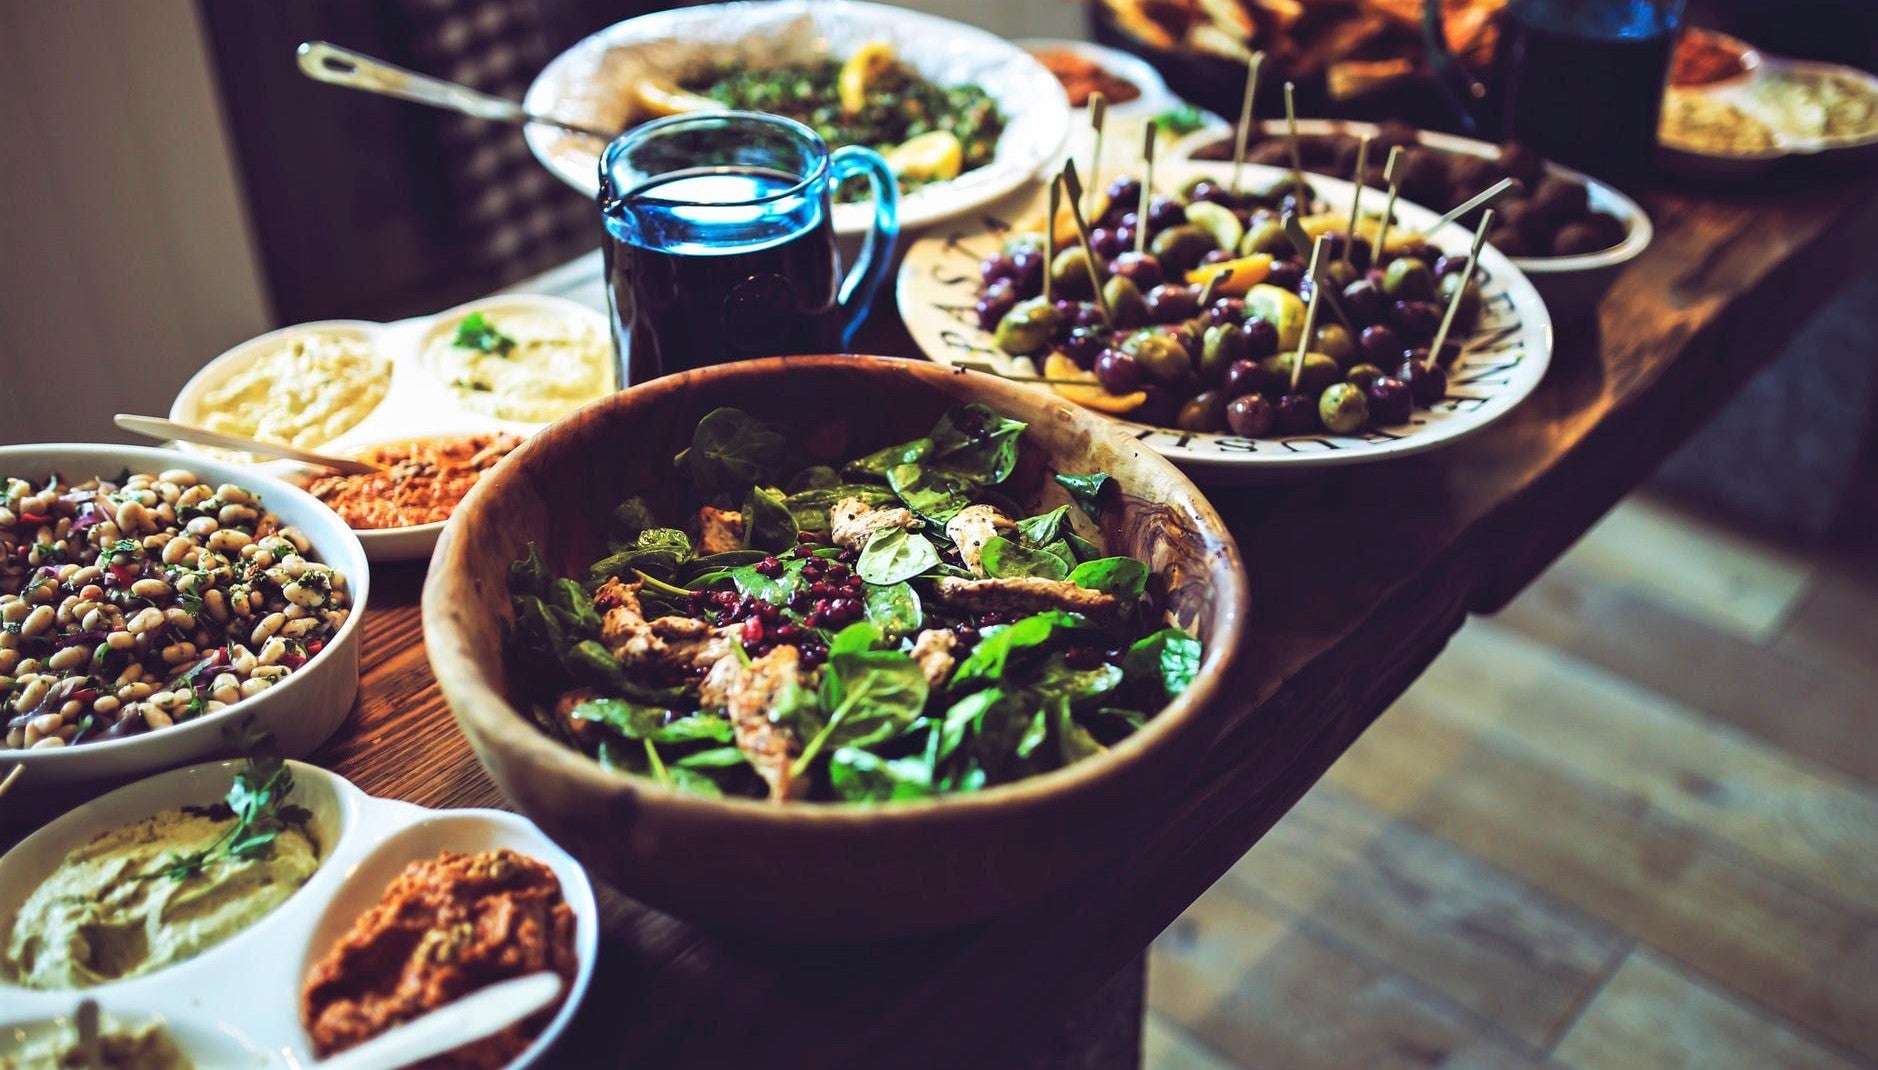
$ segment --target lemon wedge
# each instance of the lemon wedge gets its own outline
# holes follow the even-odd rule
[[[869,85],[895,61],[895,54],[892,46],[883,42],[873,42],[864,45],[846,60],[839,71],[837,85],[839,99],[843,113],[849,115],[857,114],[865,106]]]
[[[1348,215],[1340,213],[1320,213],[1302,218],[1299,222],[1305,233],[1313,238],[1325,234],[1342,235],[1348,231]],[[1419,232],[1396,226],[1391,229],[1387,241],[1386,253],[1400,253],[1408,249],[1418,247],[1425,243],[1425,236]],[[1366,214],[1357,222],[1356,231],[1358,237],[1372,244],[1380,225],[1380,217]]]
[[[1280,351],[1294,350],[1302,338],[1307,309],[1304,303],[1296,294],[1276,286],[1262,283],[1251,286],[1244,298],[1247,313],[1264,319],[1271,323],[1278,332],[1278,347]]]
[[[1208,201],[1197,201],[1186,205],[1186,216],[1189,223],[1200,226],[1213,236],[1221,249],[1229,251],[1235,250],[1244,234],[1244,225],[1233,211],[1224,205]]]
[[[957,177],[962,169],[963,147],[955,134],[945,130],[934,130],[914,137],[887,150],[882,156],[896,176],[904,180],[947,180]]]
[[[666,117],[690,112],[724,110],[724,105],[713,99],[684,90],[668,80],[647,77],[632,83],[630,98],[636,113],[642,119]]]
[[[1060,353],[1053,353],[1045,360],[1044,377],[1055,380],[1078,380],[1074,383],[1058,382],[1052,384],[1053,389],[1064,398],[1089,409],[1113,415],[1123,415],[1133,411],[1147,402],[1148,396],[1144,390],[1121,395],[1112,394],[1100,385],[1093,373],[1079,368],[1073,360]]]
[[[1254,285],[1262,282],[1268,277],[1273,259],[1270,255],[1261,253],[1203,266],[1187,272],[1185,279],[1188,284],[1203,286],[1222,271],[1228,272],[1228,277],[1218,285],[1215,291],[1216,296],[1244,296]]]

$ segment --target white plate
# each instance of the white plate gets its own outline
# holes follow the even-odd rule
[[[260,355],[297,336],[316,333],[339,333],[363,339],[391,365],[391,383],[384,398],[363,420],[329,442],[313,449],[344,457],[366,447],[420,438],[505,432],[527,437],[547,424],[499,419],[469,409],[424,360],[425,342],[438,331],[448,330],[473,311],[499,314],[504,308],[526,308],[569,318],[607,337],[611,331],[609,317],[583,304],[547,295],[506,294],[479,299],[434,315],[387,323],[364,321],[321,321],[289,326],[243,342],[210,361],[187,382],[171,404],[170,419],[199,426],[203,421],[204,395]],[[444,524],[438,523],[395,529],[354,529],[369,559],[380,563],[427,559]],[[303,486],[319,471],[287,461],[254,461],[250,467]],[[176,448],[201,456],[224,456],[193,444],[179,443]]]
[[[1242,482],[1301,470],[1393,459],[1450,444],[1504,416],[1539,384],[1553,350],[1551,319],[1533,284],[1503,255],[1490,247],[1483,249],[1478,273],[1483,297],[1481,320],[1450,373],[1450,395],[1432,409],[1417,408],[1410,425],[1354,435],[1321,434],[1253,439],[1228,433],[1189,432],[1120,420],[1143,440],[1201,482]],[[898,304],[911,336],[926,354],[939,363],[984,362],[1008,373],[1035,374],[1035,365],[1026,358],[1011,358],[995,346],[991,333],[978,328],[972,308],[980,288],[978,263],[997,249],[1012,220],[1043,215],[1041,192],[1010,200],[991,211],[925,237],[910,248],[896,284]],[[1157,189],[1172,192],[1198,176],[1218,177],[1232,166],[1191,163],[1157,169]],[[1313,175],[1310,180],[1320,197],[1347,210],[1352,190],[1350,183]],[[1442,250],[1465,253],[1473,236],[1455,224],[1429,237]],[[1399,225],[1416,230],[1434,223],[1436,212],[1398,200]],[[1247,165],[1248,183],[1257,185],[1286,177],[1284,169]],[[1366,198],[1371,209],[1380,209],[1383,193],[1373,190]]]
[[[562,1006],[534,1043],[510,1067],[536,1064],[572,1020],[590,982],[598,950],[598,915],[590,883],[582,867],[522,816],[494,810],[437,811],[367,795],[339,775],[293,761],[294,801],[314,812],[313,832],[322,845],[322,864],[309,881],[278,908],[233,937],[192,959],[142,976],[78,991],[30,991],[0,982],[0,1055],[25,1034],[70,1014],[80,998],[95,998],[106,1016],[131,1024],[161,1018],[184,1051],[206,1069],[304,1067],[314,1059],[300,1016],[300,992],[307,970],[363,911],[374,905],[404,863],[432,857],[444,849],[466,852],[508,847],[552,867],[576,919],[577,974]],[[149,778],[106,795],[43,827],[0,859],[0,939],[10,932],[18,907],[58,865],[68,850],[106,831],[181,805],[209,805],[223,798],[241,761],[200,764]]]
[[[749,0],[668,10],[627,20],[588,37],[551,62],[532,83],[523,103],[531,110],[611,129],[624,126],[626,85],[647,72],[678,80],[701,68],[725,61],[770,66],[852,52],[867,42],[884,41],[925,78],[939,85],[979,84],[990,95],[1007,121],[991,163],[950,181],[928,184],[900,197],[900,222],[906,230],[921,227],[989,203],[1030,180],[1057,156],[1070,127],[1070,110],[1060,82],[1028,53],[988,32],[935,16],[859,0]],[[532,152],[553,174],[589,197],[598,195],[600,139],[533,123],[524,132]],[[872,229],[871,202],[836,204],[833,215],[837,234],[862,236]]]
[[[1755,154],[1713,154],[1664,143],[1661,148],[1673,157],[1720,164],[1753,164],[1792,155],[1810,155],[1855,150],[1878,145],[1878,126],[1858,135],[1814,136],[1783,129],[1780,115],[1768,108],[1756,92],[1770,83],[1791,76],[1845,79],[1863,84],[1870,93],[1878,96],[1878,76],[1857,68],[1832,63],[1762,56],[1746,76],[1715,85],[1680,87],[1679,92],[1695,93],[1730,103],[1770,127],[1776,147],[1767,152]]]

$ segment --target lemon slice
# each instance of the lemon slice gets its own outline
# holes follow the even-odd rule
[[[896,176],[904,180],[948,180],[958,176],[962,168],[963,148],[955,134],[945,130],[934,130],[914,137],[885,151],[882,156]]]
[[[699,111],[724,110],[724,105],[713,99],[684,90],[668,80],[648,77],[634,82],[630,91],[630,98],[637,114],[642,118],[657,118]]]
[[[1249,289],[1244,298],[1247,313],[1268,320],[1278,332],[1278,347],[1280,351],[1294,350],[1302,337],[1307,311],[1305,304],[1297,295],[1274,285],[1256,284]]]
[[[1229,251],[1236,250],[1244,234],[1244,225],[1233,211],[1224,205],[1208,201],[1196,201],[1186,206],[1186,216],[1189,223],[1200,226],[1214,237],[1220,248]]]
[[[1228,277],[1217,286],[1215,294],[1219,296],[1243,296],[1254,286],[1268,277],[1273,259],[1270,255],[1260,253],[1199,267],[1187,273],[1185,279],[1190,285],[1203,285],[1223,271],[1229,272]]]
[[[1074,361],[1060,353],[1053,353],[1045,360],[1044,377],[1055,380],[1078,380],[1078,383],[1053,382],[1052,387],[1060,396],[1089,409],[1113,415],[1123,415],[1133,411],[1147,402],[1148,396],[1144,390],[1121,395],[1112,394],[1100,385],[1093,373],[1079,368]]]
[[[1325,234],[1345,234],[1348,230],[1348,215],[1341,213],[1320,213],[1302,218],[1299,222],[1305,233],[1313,238]],[[1391,229],[1387,241],[1386,253],[1400,253],[1407,249],[1417,247],[1425,243],[1425,236],[1419,232],[1396,226]],[[1366,213],[1357,223],[1356,230],[1358,237],[1373,244],[1381,219]]]
[[[846,60],[839,71],[837,84],[840,103],[844,114],[856,115],[865,106],[868,89],[871,83],[895,61],[894,49],[886,42],[873,42],[864,45]]]

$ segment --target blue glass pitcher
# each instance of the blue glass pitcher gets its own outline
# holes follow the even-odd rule
[[[851,146],[831,151],[814,131],[787,118],[748,112],[706,112],[666,118],[631,129],[612,142],[601,158],[599,200],[605,227],[603,252],[620,382],[630,386],[664,374],[750,357],[845,350],[889,272],[898,231],[898,185],[884,160],[873,150]],[[871,189],[875,220],[856,264],[841,278],[832,219],[832,196],[844,180],[863,176]]]

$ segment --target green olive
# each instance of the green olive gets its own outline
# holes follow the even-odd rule
[[[1184,404],[1177,414],[1175,425],[1179,429],[1200,432],[1214,432],[1225,431],[1227,424],[1227,399],[1222,391],[1210,390],[1196,395]]]
[[[1298,380],[1298,393],[1315,395],[1342,378],[1342,371],[1334,359],[1321,353],[1307,353]],[[1289,386],[1296,351],[1289,351],[1262,360],[1261,365],[1282,384],[1286,384],[1285,392],[1290,394]]]
[[[1470,281],[1462,293],[1452,329],[1456,332],[1455,337],[1464,337],[1471,332],[1478,321],[1482,306],[1482,298],[1478,283]],[[1462,276],[1458,274],[1449,274],[1441,277],[1439,289],[1440,299],[1444,305],[1453,298],[1456,289],[1460,287]]]
[[[1019,232],[1006,237],[1002,244],[1001,254],[1007,256],[1026,251],[1041,253],[1047,248],[1046,236],[1039,232]]]
[[[1373,363],[1362,363],[1353,367],[1346,373],[1345,381],[1355,386],[1360,390],[1367,392],[1371,385],[1386,374],[1383,369]]]
[[[1193,363],[1188,352],[1174,337],[1158,331],[1142,330],[1126,338],[1121,347],[1122,352],[1134,357],[1150,378],[1170,386],[1179,386],[1191,382],[1194,376]]]
[[[1180,224],[1166,229],[1155,235],[1148,250],[1157,257],[1169,278],[1177,279],[1198,266],[1203,257],[1218,247],[1216,239],[1211,232],[1196,224]]]
[[[1393,261],[1386,268],[1382,284],[1383,291],[1394,300],[1411,301],[1423,301],[1432,299],[1436,292],[1435,279],[1427,264],[1417,258],[1404,256]]]
[[[1113,275],[1104,283],[1104,296],[1110,312],[1114,326],[1124,329],[1135,327],[1146,321],[1147,309],[1140,290],[1132,279],[1119,275]]]
[[[1274,220],[1266,220],[1249,226],[1239,244],[1238,253],[1242,256],[1262,253],[1278,257],[1289,256],[1292,251],[1292,246],[1281,222]]]
[[[1332,432],[1350,434],[1361,430],[1368,421],[1368,408],[1364,392],[1353,384],[1341,381],[1326,388],[1318,400],[1318,414],[1325,427]]]
[[[1330,262],[1328,266],[1323,269],[1324,277],[1334,288],[1333,293],[1339,293],[1361,275],[1352,263],[1344,260],[1335,260]]]
[[[1235,362],[1250,356],[1250,343],[1243,329],[1236,324],[1226,323],[1207,327],[1203,335],[1199,373],[1203,382],[1215,386],[1223,382],[1227,369]]]
[[[1000,321],[994,334],[995,344],[1006,353],[1021,355],[1035,353],[1046,346],[1062,323],[1063,316],[1050,301],[1037,297],[1017,303]]]
[[[1088,253],[1084,247],[1078,245],[1059,250],[1049,267],[1050,277],[1055,291],[1053,296],[1074,301],[1084,301],[1093,299],[1094,291],[1088,266]]]
[[[1357,361],[1360,355],[1357,347],[1348,330],[1337,322],[1317,326],[1314,332],[1311,350],[1330,356],[1342,367],[1349,367]]]

